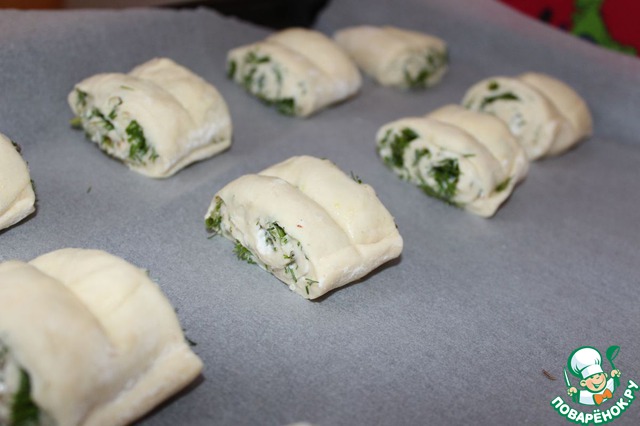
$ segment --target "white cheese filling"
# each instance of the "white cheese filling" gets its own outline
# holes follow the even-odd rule
[[[215,209],[207,215],[217,226],[209,229],[237,242],[235,251],[238,258],[257,265],[269,272],[288,285],[291,290],[310,296],[310,287],[319,283],[314,274],[312,266],[303,249],[302,243],[287,234],[286,230],[275,221],[264,218],[259,220],[253,227],[243,222],[238,223],[228,212],[223,200],[218,199]]]

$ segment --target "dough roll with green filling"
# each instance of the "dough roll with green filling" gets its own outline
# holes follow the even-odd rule
[[[216,194],[205,216],[205,222],[209,231],[217,233],[235,242],[235,251],[239,258],[258,265],[278,278],[303,297],[313,299],[364,276],[382,264],[401,255],[403,240],[396,228],[393,218],[377,197],[373,188],[350,178],[329,161],[307,156],[291,158],[258,173],[243,176],[229,183]]]
[[[573,89],[553,77],[536,73],[527,73],[515,78],[498,76],[482,80],[470,88],[461,102],[466,108],[491,114],[505,122],[531,160],[562,153],[591,133],[591,118],[586,104]]]
[[[389,123],[381,127],[376,136],[378,153],[386,166],[401,178],[418,186],[425,194],[484,217],[491,217],[506,197],[503,193],[508,187],[509,176],[489,150],[473,136],[455,125],[427,117],[409,117]]]
[[[9,261],[0,264],[0,425],[113,426],[130,424],[191,382],[201,371],[202,363],[187,344],[173,308],[159,289],[148,277],[146,272],[117,257],[98,250],[64,249],[48,253],[29,262]]]
[[[106,153],[120,160],[133,170],[149,177],[162,178],[170,176],[190,164],[217,154],[231,145],[232,125],[226,103],[216,88],[189,70],[166,58],[156,58],[137,67],[127,74],[115,73],[97,74],[78,83],[68,97],[68,103],[76,116],[73,121],[74,125],[84,130],[88,138],[97,144]]]
[[[361,77],[357,68],[349,58],[331,39],[316,31],[299,28],[292,28],[275,33],[262,41],[232,49],[227,56],[227,70],[229,78],[244,87],[246,91],[285,115],[306,117],[328,106],[346,99],[356,94],[361,85]]]
[[[349,55],[364,72],[376,80],[379,84],[404,89],[422,89],[433,86],[439,82],[448,69],[448,50],[445,42],[439,38],[422,33],[389,26],[376,27],[372,26],[358,26],[347,28],[334,33],[334,39]]]
[[[0,132],[0,230],[11,226],[19,222],[35,211],[35,196],[28,166],[20,154],[20,147]]]
[[[518,143],[505,124],[499,119],[489,114],[468,110],[458,105],[448,105],[435,110],[426,116],[457,127],[471,135],[486,148],[501,166],[503,174],[506,178],[496,187],[496,194],[491,200],[496,204],[496,208],[511,194],[515,186],[525,178],[529,169],[529,163],[525,151]]]
[[[563,153],[581,141],[591,135],[593,126],[591,114],[586,103],[578,93],[565,83],[555,78],[545,74],[539,73],[529,72],[520,75],[518,78],[543,93],[556,108],[564,118],[563,122],[557,137],[547,153],[548,156],[558,155]]]

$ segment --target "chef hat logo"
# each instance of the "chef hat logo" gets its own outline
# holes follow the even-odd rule
[[[595,374],[602,373],[604,372],[601,366],[602,362],[602,357],[598,350],[592,347],[586,346],[576,349],[570,356],[568,362],[568,369],[577,377],[585,379]]]

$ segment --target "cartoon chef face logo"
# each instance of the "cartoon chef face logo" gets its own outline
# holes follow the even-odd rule
[[[606,373],[602,355],[596,348],[589,346],[583,346],[574,350],[569,357],[564,372],[564,379],[567,391],[573,402],[580,404],[585,407],[572,406],[565,401],[562,396],[557,396],[549,403],[559,415],[576,424],[589,425],[597,425],[611,422],[629,410],[633,402],[639,398],[634,394],[640,389],[640,385],[628,378],[627,383],[613,397],[620,385],[621,372],[614,366],[614,361],[620,350],[620,346],[610,346],[605,353],[605,357],[611,368],[609,374]],[[579,383],[575,387],[571,382],[569,372],[577,378]],[[543,369],[543,374],[552,380],[556,379]]]
[[[583,405],[600,405],[605,401],[612,398],[613,394],[620,383],[621,371],[615,368],[613,362],[619,351],[619,346],[612,346],[607,349],[606,353],[606,357],[612,369],[609,376],[602,368],[602,356],[598,350],[589,346],[583,346],[573,351],[569,357],[567,363],[567,367],[564,371],[565,383],[567,387],[567,394],[572,397],[572,400]],[[579,384],[583,389],[579,390],[571,384],[567,371],[568,370],[580,380]]]

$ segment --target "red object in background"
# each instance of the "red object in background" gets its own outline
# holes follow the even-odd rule
[[[594,15],[598,16],[611,38],[621,45],[630,46],[636,49],[636,51],[640,56],[640,0],[499,0],[530,16],[570,32],[575,24],[574,20],[576,12],[588,9],[593,9]]]
[[[633,46],[640,53],[640,0],[605,0],[601,9],[601,15],[609,32],[613,38],[621,44]]]
[[[526,14],[565,30],[569,30],[572,25],[572,18],[575,8],[574,6],[575,0],[501,0],[501,1]]]

